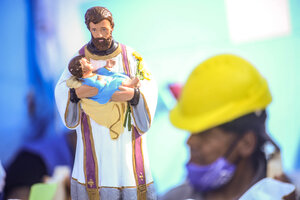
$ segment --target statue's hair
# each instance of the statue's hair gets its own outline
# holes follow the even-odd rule
[[[114,23],[113,18],[111,13],[107,8],[98,6],[96,6],[91,8],[90,8],[86,11],[85,16],[85,23],[88,29],[90,28],[89,26],[90,22],[94,22],[92,23],[96,24],[105,19],[107,19],[111,24],[112,29],[114,27]]]

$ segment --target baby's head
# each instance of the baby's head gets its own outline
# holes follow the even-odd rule
[[[86,72],[88,72],[92,71],[93,68],[90,63],[84,56],[80,55],[78,55],[71,59],[68,66],[69,72],[74,76],[78,78],[82,78]]]
[[[69,63],[68,68],[70,73],[74,76],[78,78],[82,78],[83,74],[83,67],[80,61],[82,58],[86,58],[84,56],[80,55],[78,55],[71,59],[71,61]]]

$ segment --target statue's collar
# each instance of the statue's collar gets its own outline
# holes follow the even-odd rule
[[[112,54],[114,52],[115,52],[119,45],[118,42],[116,42],[113,38],[110,48],[104,51],[99,51],[92,42],[92,39],[87,45],[87,50],[92,54],[94,54],[100,56],[104,56]]]

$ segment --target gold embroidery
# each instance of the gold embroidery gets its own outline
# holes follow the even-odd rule
[[[143,175],[141,171],[139,177],[142,182],[144,180],[144,176]]]
[[[96,183],[97,189],[98,187],[98,182],[99,184],[98,175],[98,164],[96,155],[95,151],[95,147],[93,137],[91,125],[89,116],[87,116],[87,119],[90,132],[90,138],[92,150],[92,152],[95,164],[95,174],[96,178],[95,176]]]
[[[147,188],[146,184],[141,184],[143,185],[139,185],[138,188],[139,191],[145,191],[147,189],[146,186]]]
[[[140,184],[137,190],[137,200],[146,200],[147,198],[147,189],[145,184],[141,185]]]
[[[86,184],[85,183],[89,199],[92,200],[96,200],[100,198],[99,195],[98,178],[98,166],[97,159],[95,153],[94,141],[93,140],[92,131],[91,127],[90,120],[89,116],[86,115],[87,119],[87,121],[89,128],[90,132],[89,130],[90,136],[89,134],[91,144],[92,152],[94,160],[95,166],[95,172],[96,188],[88,188],[87,184],[88,185],[89,183],[89,185],[93,183],[94,185],[94,183],[91,178],[88,183],[88,180],[87,182],[86,169],[86,147],[84,143],[84,151],[85,149],[84,158],[84,169]],[[83,124],[82,127],[82,132],[84,135],[83,128]]]
[[[87,179],[86,168],[86,143],[84,135],[84,128],[82,123],[83,123],[82,121],[81,126],[81,130],[82,138],[84,149],[84,161],[83,166],[84,164],[84,170],[85,182],[87,183]],[[87,184],[86,185],[85,183],[86,187],[87,187]]]
[[[118,187],[104,186],[98,186],[98,188],[109,188],[123,190],[121,189],[134,188],[142,188],[140,187],[145,185],[141,185],[139,186],[126,186]],[[72,177],[73,180],[75,181],[79,184],[85,186],[85,184],[78,181],[78,179]],[[150,182],[147,184],[146,183],[146,187],[147,187],[155,182],[152,181]]]
[[[94,185],[94,182],[91,178],[87,184],[91,187]]]
[[[136,161],[135,156],[135,136],[134,129],[132,126],[132,154],[133,170],[135,178],[136,185],[138,185],[138,179],[136,171],[136,166],[135,159]]]
[[[86,188],[88,195],[88,199],[91,200],[99,200],[100,198],[99,190],[95,188]]]
[[[135,178],[137,187],[138,187],[137,192],[138,200],[142,200],[146,199],[146,187],[143,191],[141,188],[145,185],[139,185],[138,178],[138,176],[136,172],[136,165],[135,160],[136,162],[135,151],[135,147],[136,143],[135,142],[135,138],[134,127],[132,127],[132,136],[133,152],[132,150],[133,158],[133,166]],[[144,159],[142,148],[142,139],[140,136],[140,146],[142,157],[142,161],[144,165]],[[144,178],[142,173],[141,171],[139,177],[143,182],[143,178]],[[143,172],[145,172],[144,166],[143,164]]]
[[[146,196],[147,188],[145,184],[141,185],[139,185],[137,193],[138,197],[138,200],[146,200]],[[142,157],[142,163],[144,164],[144,160],[143,149],[142,147],[143,147],[142,143],[143,145],[142,137],[140,137],[140,146]],[[143,173],[145,173],[144,165],[143,166]]]
[[[106,60],[111,59],[115,57],[119,54],[121,53],[121,49],[120,44],[119,44],[116,50],[112,53],[108,55],[103,56],[99,56],[91,53],[91,52],[88,51],[87,46],[85,46],[85,56],[89,61],[90,59],[97,60]]]
[[[140,137],[140,141],[141,139],[140,144],[141,146],[140,146],[142,158],[143,167],[143,171],[145,174],[144,161],[143,148],[143,144],[142,146],[143,143],[142,137]]]

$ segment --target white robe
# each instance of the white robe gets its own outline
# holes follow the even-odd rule
[[[133,162],[132,131],[128,131],[128,127],[124,127],[124,131],[117,140],[112,140],[109,133],[109,129],[98,124],[94,120],[90,118],[90,122],[92,134],[92,142],[95,153],[98,166],[98,173],[99,187],[125,188],[129,187],[130,188],[136,187],[135,171]],[[85,145],[83,141],[79,114],[78,112],[80,103],[72,108],[70,105],[75,103],[69,102],[69,89],[66,85],[66,80],[70,78],[71,75],[66,67],[57,84],[55,90],[55,94],[56,102],[59,112],[64,124],[71,129],[76,129],[77,135],[76,153],[72,175],[72,179],[82,184],[85,184],[84,161],[84,151]],[[150,169],[146,144],[146,138],[144,134],[150,126],[152,120],[154,116],[157,102],[157,86],[152,76],[150,80],[142,80],[140,90],[141,94],[139,104],[133,108],[132,118],[131,122],[139,131],[142,135],[142,150],[146,180],[147,185],[153,182]],[[103,67],[106,63],[106,59],[111,59],[117,62],[113,67],[111,71],[125,73],[122,58],[122,54],[115,52],[106,56],[98,56],[94,55],[90,60],[93,65],[97,67]],[[134,50],[126,46],[131,76],[135,76],[137,65],[137,60],[132,54]],[[143,115],[147,118],[149,123],[139,123],[143,117]],[[72,124],[66,120],[67,116],[72,116],[73,120]]]

